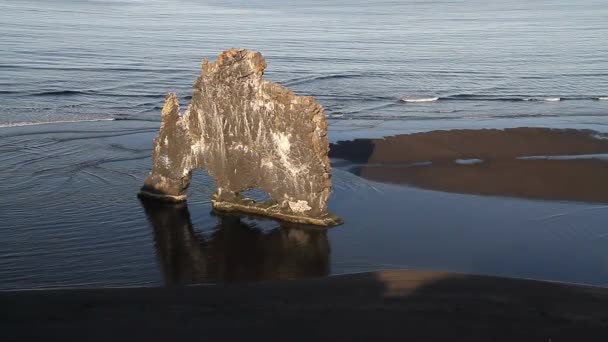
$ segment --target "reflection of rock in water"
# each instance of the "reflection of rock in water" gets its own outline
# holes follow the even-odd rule
[[[216,228],[210,236],[205,236],[194,231],[187,206],[183,204],[172,204],[142,200],[147,217],[153,229],[158,257],[167,285],[216,282],[251,281],[269,279],[290,279],[323,276],[329,274],[329,244],[325,230],[315,229],[295,224],[277,223],[277,228],[264,231],[252,224],[243,222],[239,216],[217,216],[218,222]]]

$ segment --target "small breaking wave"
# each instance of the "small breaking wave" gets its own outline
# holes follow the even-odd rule
[[[360,77],[364,77],[364,75],[355,73],[346,73],[344,74],[332,74],[318,75],[308,76],[290,79],[283,82],[282,81],[282,85],[287,86],[291,86],[326,80],[343,79],[347,79]]]
[[[116,117],[112,119],[115,121],[131,121],[150,122],[156,122],[160,123],[160,118],[151,118],[133,117]]]
[[[34,93],[28,95],[34,96],[38,96],[42,97],[47,96],[64,96],[77,95],[81,95],[88,94],[88,92],[86,91],[72,90],[58,90],[56,91],[45,91]]]
[[[53,124],[70,123],[89,122],[112,121],[116,120],[112,118],[103,118],[101,119],[93,119],[71,120],[60,120],[56,121],[34,122],[24,122],[4,123],[0,123],[0,128],[18,127],[27,126],[44,125]]]
[[[551,96],[519,95],[508,96],[494,95],[483,95],[461,94],[442,97],[438,100],[445,101],[489,101],[512,102],[548,102],[571,101],[607,100],[608,100],[608,97],[586,96]]]
[[[65,97],[83,95],[96,96],[119,97],[149,98],[159,99],[160,98],[164,98],[165,95],[160,93],[155,94],[153,93],[145,93],[141,94],[133,93],[118,93],[96,90],[51,90],[47,91],[43,91],[31,93],[25,92],[15,92],[24,96],[43,97]],[[187,100],[191,100],[191,96],[183,96],[182,99]]]
[[[562,100],[562,98],[558,97],[554,97],[550,98],[525,98],[522,100],[527,101],[537,101],[554,102],[558,102]]]
[[[405,96],[400,99],[402,102],[413,103],[414,103],[434,102],[439,100],[439,97],[435,96],[426,96],[428,97],[422,96]]]
[[[474,158],[472,159],[458,159],[454,160],[454,163],[461,165],[473,165],[483,163],[483,160],[481,159]]]
[[[589,97],[571,97],[567,98],[563,97],[553,97],[531,96],[523,96],[519,95],[511,96],[489,95],[458,94],[444,97],[434,96],[404,96],[400,98],[400,101],[410,103],[418,103],[442,101],[493,101],[516,102],[524,101],[527,102],[558,102],[564,100],[595,100],[604,99],[608,100],[608,97],[601,97],[597,98]]]
[[[544,155],[524,156],[518,157],[515,159],[522,160],[570,160],[587,159],[591,159],[608,160],[608,154],[602,153],[592,154],[568,155],[556,155],[548,156]]]
[[[604,133],[595,133],[597,134],[593,134],[592,137],[596,139],[603,140],[608,140],[608,134]]]
[[[602,101],[608,101],[608,97],[598,97],[595,99]]]

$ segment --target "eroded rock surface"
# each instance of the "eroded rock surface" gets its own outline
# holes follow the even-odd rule
[[[160,131],[154,142],[153,167],[142,188],[142,194],[172,201],[184,201],[193,169],[199,168],[206,169],[216,182],[217,190],[213,197],[214,209],[228,211],[242,211],[274,217],[290,221],[323,225],[339,224],[339,219],[328,213],[326,204],[331,192],[330,165],[328,155],[327,125],[323,108],[311,97],[297,96],[284,87],[261,78],[267,63],[260,53],[246,50],[229,50],[220,54],[216,62],[203,61],[201,75],[196,81],[191,103],[182,115],[176,94],[168,94],[164,104]],[[258,188],[268,193],[272,201],[265,203],[257,203],[238,194],[251,188]]]

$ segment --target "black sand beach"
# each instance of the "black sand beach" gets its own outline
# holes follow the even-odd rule
[[[331,277],[307,280],[263,282],[246,284],[171,288],[150,288],[0,292],[0,325],[4,341],[28,341],[49,340],[72,341],[130,341],[135,340],[158,341],[176,340],[233,341],[239,340],[262,341],[282,339],[293,341],[328,340],[363,341],[377,340],[390,341],[416,340],[421,341],[606,341],[608,337],[608,289],[521,280],[423,271],[391,271]]]
[[[266,340],[271,339],[477,341],[605,341],[608,337],[608,275],[606,247],[606,182],[608,143],[602,132],[543,128],[434,131],[333,143],[331,152],[335,192],[329,207],[345,220],[345,225],[328,230],[247,216],[213,214],[208,199],[215,187],[204,172],[195,174],[187,204],[169,205],[137,200],[136,194],[149,168],[150,143],[156,131],[156,123],[118,121],[112,122],[22,127],[0,132],[3,176],[0,206],[3,217],[1,270],[0,321],[5,340],[210,340]],[[596,285],[592,287],[514,279],[525,278]]]

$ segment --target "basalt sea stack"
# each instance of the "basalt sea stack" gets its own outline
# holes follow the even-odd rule
[[[201,75],[195,83],[192,100],[185,112],[181,114],[176,94],[168,94],[162,112],[162,121],[159,134],[154,140],[153,167],[141,190],[142,195],[170,201],[184,201],[194,168],[206,169],[216,182],[218,188],[212,199],[214,209],[222,211],[239,211],[274,217],[288,221],[328,226],[340,223],[338,218],[328,213],[327,200],[331,193],[330,165],[328,155],[327,124],[323,108],[311,97],[297,96],[283,86],[261,79],[267,63],[259,52],[232,49],[221,53],[216,62],[203,61]],[[266,191],[272,200],[260,203],[242,196],[240,192],[255,188]]]

